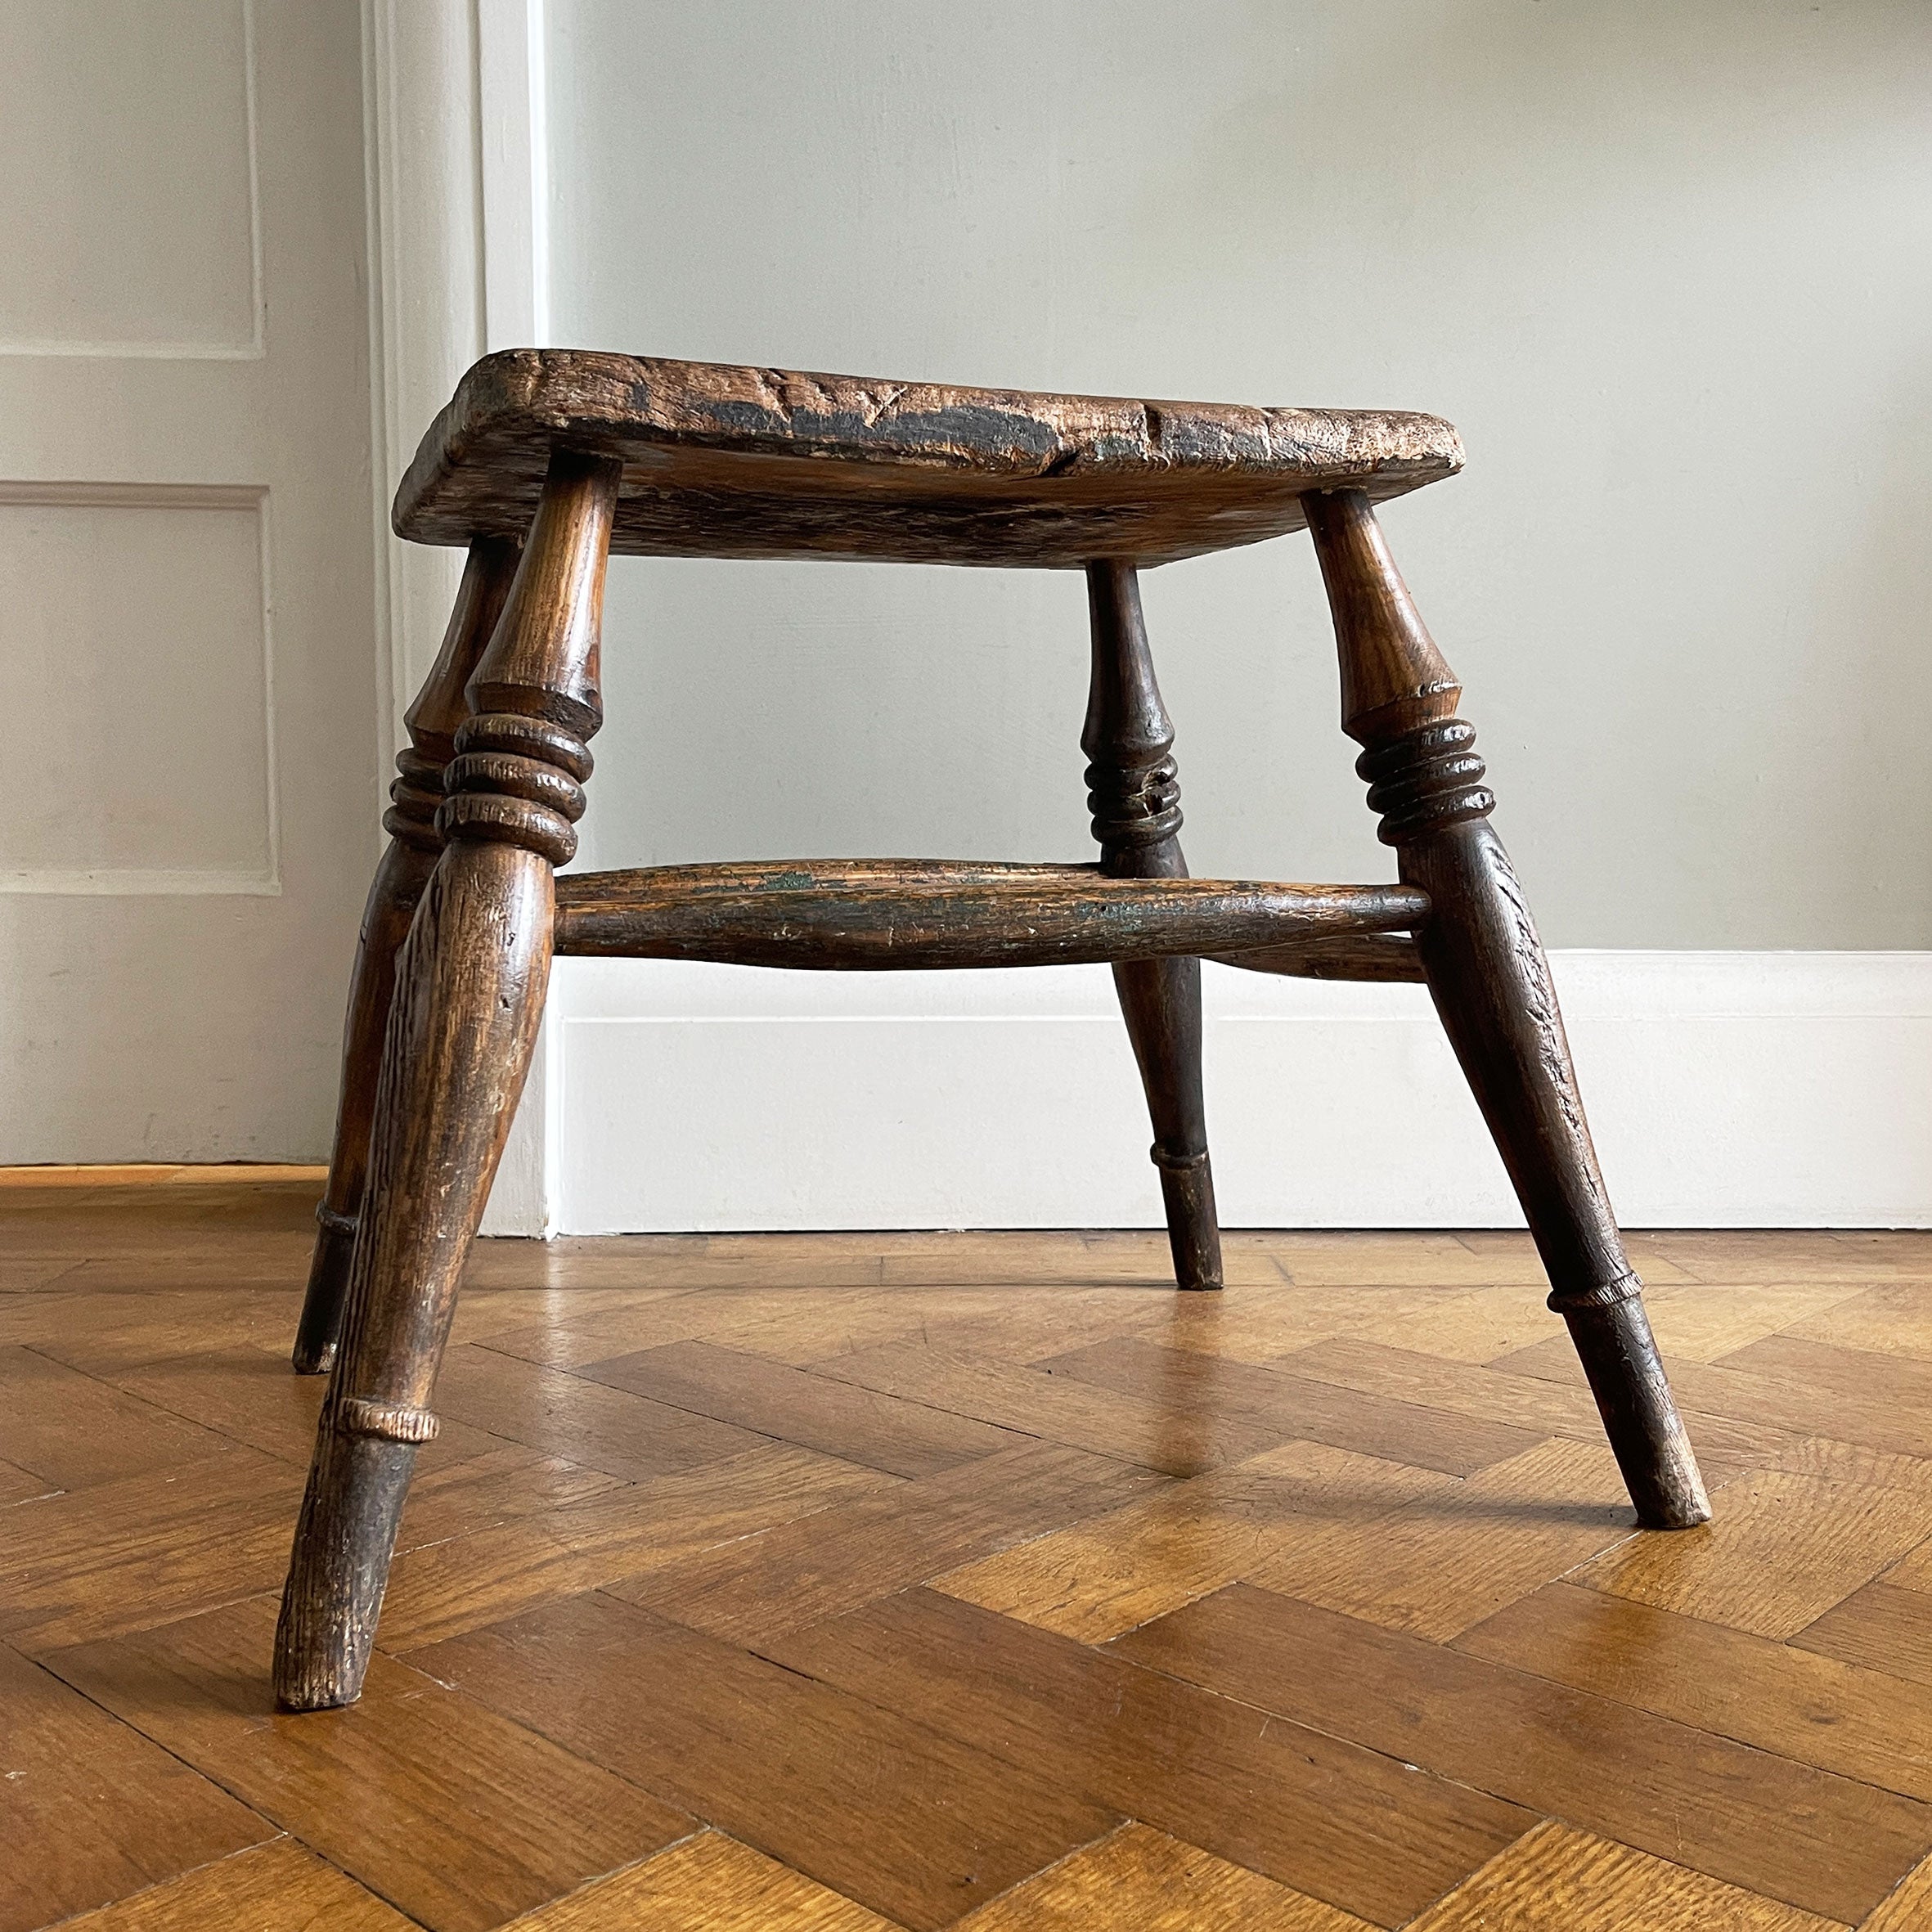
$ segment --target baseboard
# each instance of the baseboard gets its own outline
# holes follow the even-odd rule
[[[1161,1211],[1142,1099],[1105,968],[842,977],[637,961],[559,961],[542,1051],[485,1232],[519,1234],[675,1230],[1156,1225]],[[1552,962],[1607,1181],[1630,1226],[1932,1226],[1932,953],[1568,951]],[[1221,1214],[1227,1226],[1414,1227],[1520,1225],[1506,1179],[1421,988],[1295,982],[1209,966],[1205,972],[1207,1104]]]

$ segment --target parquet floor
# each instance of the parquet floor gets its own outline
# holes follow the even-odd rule
[[[0,1191],[0,1932],[70,1920],[96,1932],[182,1928],[705,1932],[1901,1932],[1932,1921],[1932,1235],[1656,1233],[1635,1241],[1658,1329],[1716,1498],[1713,1525],[1677,1538],[1637,1534],[1525,1240],[1508,1235],[1237,1234],[1224,1297],[1175,1298],[1158,1236],[1135,1234],[699,1238],[486,1244],[473,1264],[362,1703],[295,1719],[271,1711],[268,1640],[321,1386],[286,1372],[314,1184],[170,1184]]]

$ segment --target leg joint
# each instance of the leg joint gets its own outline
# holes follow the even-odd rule
[[[1176,766],[1171,757],[1163,757],[1156,764],[1136,768],[1096,760],[1085,772],[1094,838],[1105,849],[1137,849],[1161,843],[1177,834],[1183,822]]]
[[[343,1436],[375,1437],[394,1442],[418,1445],[434,1440],[438,1431],[438,1418],[425,1409],[353,1397],[344,1400],[337,1408],[335,1421],[335,1432]]]
[[[343,1212],[330,1207],[325,1200],[318,1204],[315,1212],[316,1220],[326,1234],[353,1240],[357,1231],[358,1217],[356,1214]]]
[[[1547,1299],[1547,1307],[1564,1315],[1600,1310],[1642,1298],[1642,1283],[1638,1275],[1631,1271],[1606,1283],[1579,1289],[1554,1289]]]
[[[1174,1154],[1157,1143],[1150,1149],[1150,1160],[1163,1171],[1179,1174],[1197,1171],[1207,1166],[1210,1157],[1206,1150],[1184,1154]]]
[[[1475,729],[1462,719],[1450,719],[1425,724],[1366,750],[1357,761],[1357,774],[1369,784],[1368,802],[1382,817],[1377,836],[1391,847],[1409,842],[1448,825],[1488,816],[1495,804],[1494,793],[1484,783],[1486,765],[1474,750]]]

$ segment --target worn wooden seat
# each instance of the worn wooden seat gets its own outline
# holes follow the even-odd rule
[[[1405,412],[1282,408],[1035,394],[581,352],[516,350],[487,357],[469,371],[406,474],[394,510],[397,533],[415,542],[465,546],[481,533],[520,538],[535,510],[554,443],[609,456],[623,465],[610,544],[619,554],[871,559],[1076,568],[1103,555],[1148,565],[1280,536],[1306,527],[1301,500],[1310,491],[1356,487],[1378,501],[1453,474],[1463,460],[1457,433],[1440,418]]]
[[[461,1276],[529,1062],[552,956],[580,952],[860,971],[1109,961],[1143,1079],[1178,1287],[1218,1289],[1223,1277],[1201,1072],[1200,960],[1328,978],[1426,981],[1517,1191],[1642,1523],[1683,1528],[1710,1513],[1595,1161],[1547,967],[1521,890],[1488,820],[1494,804],[1452,673],[1418,616],[1377,526],[1373,503],[1453,472],[1462,456],[1453,430],[1427,416],[1142,402],[884,383],[570,352],[513,351],[478,364],[433,427],[402,484],[394,519],[406,537],[470,546],[443,649],[412,708],[352,988],[337,1134],[294,1360],[306,1372],[334,1365],[276,1637],[276,1695],[294,1710],[344,1703],[358,1694],[416,1451],[438,1428],[430,1400]],[[597,663],[604,576],[612,552],[831,559],[838,557],[1085,569],[1093,667],[1082,744],[1097,866],[893,860],[764,861],[555,877],[573,855],[601,709]],[[1400,880],[1342,887],[1188,879],[1172,744],[1142,617],[1140,568],[1303,528],[1311,532],[1328,592],[1341,658],[1342,717]]]

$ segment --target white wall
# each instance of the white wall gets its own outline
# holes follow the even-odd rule
[[[1425,407],[1458,422],[1469,471],[1388,513],[1396,552],[1458,672],[1503,802],[1498,819],[1556,946],[1660,947],[1918,947],[1932,941],[1932,784],[1921,721],[1932,696],[1932,550],[1921,528],[1932,401],[1932,11],[1920,0],[549,0],[555,339],[716,360],[1161,396]],[[590,856],[597,863],[871,851],[1081,856],[1084,626],[1076,581],[895,568],[635,563],[614,568]],[[1307,546],[1294,541],[1156,573],[1146,591],[1199,872],[1376,878],[1386,870],[1336,725],[1332,653]]]
[[[1510,843],[1553,946],[1557,967],[1612,1189],[1632,1222],[1932,1222],[1932,802],[1921,724],[1932,681],[1932,550],[1921,536],[1932,284],[1932,9],[1912,0],[546,0],[550,340],[716,360],[1145,395],[1423,407],[1459,424],[1470,470],[1388,511],[1395,548],[1469,696]],[[556,980],[541,1104],[527,1106],[496,1226],[607,1228],[1154,1222],[1159,1210],[1128,1058],[1099,974],[856,981],[569,961]],[[1077,744],[1085,673],[1081,585],[1065,575],[622,560],[613,567],[586,864],[874,851],[1076,858],[1088,853]],[[1230,1223],[1485,1224],[1515,1219],[1501,1173],[1417,991],[1307,987],[1212,972],[1208,980],[1210,1121]],[[1172,713],[1196,872],[1311,878],[1387,876],[1337,721],[1332,649],[1312,558],[1294,541],[1152,573],[1146,602]]]

